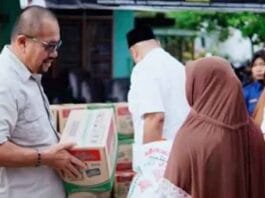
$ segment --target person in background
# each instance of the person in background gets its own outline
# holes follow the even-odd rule
[[[262,49],[262,50],[257,51],[253,56],[251,63],[251,69],[252,77],[253,81],[249,84],[243,87],[245,102],[247,106],[247,109],[250,115],[252,115],[258,100],[264,87],[264,83],[265,65],[265,50]]]
[[[175,198],[182,198],[191,196],[193,198],[258,198],[265,197],[265,143],[263,140],[261,132],[249,116],[245,105],[240,81],[239,81],[227,60],[217,57],[207,57],[189,63],[186,67],[186,92],[188,101],[191,107],[191,110],[187,118],[175,137],[164,177],[160,182],[154,197]]]
[[[0,173],[1,177],[0,186],[0,198],[45,198],[49,197],[60,198],[65,198],[65,194],[59,174],[71,178],[77,178],[81,176],[80,169],[85,168],[85,164],[81,161],[70,154],[67,149],[74,145],[72,143],[62,144],[58,143],[59,139],[59,135],[53,125],[48,101],[41,84],[41,74],[48,71],[58,54],[57,49],[61,46],[59,26],[57,19],[48,9],[37,6],[33,6],[25,9],[18,18],[14,27],[11,37],[11,44],[4,47],[0,55],[0,116]]]
[[[164,139],[174,139],[177,129],[181,126],[189,111],[189,107],[185,95],[185,73],[184,66],[167,52],[161,48],[159,41],[155,39],[155,37],[151,28],[147,26],[138,26],[127,33],[127,41],[130,52],[133,59],[136,64],[133,69],[131,76],[131,83],[128,98],[129,109],[132,114],[135,136],[135,143],[141,145],[147,143]]]

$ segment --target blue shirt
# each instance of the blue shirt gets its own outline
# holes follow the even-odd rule
[[[260,96],[264,86],[263,85],[263,84],[258,81],[252,82],[254,83],[249,84],[243,88],[245,102],[247,107],[247,109],[250,115],[252,115],[253,112]]]

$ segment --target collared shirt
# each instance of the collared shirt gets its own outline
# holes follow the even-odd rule
[[[252,83],[247,85],[243,88],[244,97],[247,108],[248,111],[251,116],[253,113],[259,98],[264,87],[263,84],[258,81],[256,81]]]
[[[185,89],[185,69],[183,65],[169,54],[161,48],[155,48],[148,53],[133,69],[131,77],[131,84],[128,97],[129,108],[132,114],[135,133],[135,143],[139,144],[143,144],[143,127],[144,121],[143,117],[145,113],[164,112],[165,116],[162,137],[168,139],[173,140],[177,131],[188,115],[190,109],[186,98]]]
[[[58,135],[53,126],[51,120],[51,116],[48,107],[48,102],[40,82],[40,75],[32,75],[26,67],[6,45],[0,55],[0,116],[0,144],[9,140],[15,144],[24,147],[42,150],[58,142]],[[0,198],[25,198],[29,198],[33,197],[44,198],[50,197],[59,198],[64,198],[65,196],[61,180],[52,168],[45,166],[38,167],[30,167],[16,168],[0,167]]]

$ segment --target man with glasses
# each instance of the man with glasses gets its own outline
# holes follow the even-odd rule
[[[0,131],[0,198],[46,198],[50,197],[59,198],[64,198],[65,196],[61,180],[58,175],[65,176],[72,178],[81,178],[80,169],[85,168],[85,164],[73,156],[66,150],[74,144],[58,144],[59,136],[54,127],[49,110],[49,104],[41,84],[41,74],[48,71],[58,54],[57,50],[61,46],[59,26],[56,18],[49,10],[35,5],[24,10],[18,18],[13,30],[11,37],[11,44],[4,47],[0,55]]]

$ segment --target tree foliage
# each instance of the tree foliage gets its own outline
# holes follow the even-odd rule
[[[265,19],[265,13],[238,12],[234,13],[214,12],[206,12],[182,11],[180,12],[176,12],[168,13],[167,16],[175,18],[177,28],[192,30],[209,32],[214,31],[220,31],[220,40],[222,41],[228,38],[230,31],[228,29],[232,27],[238,29],[242,32],[243,37],[248,37],[253,45],[259,44],[265,42],[265,27],[264,23]]]

